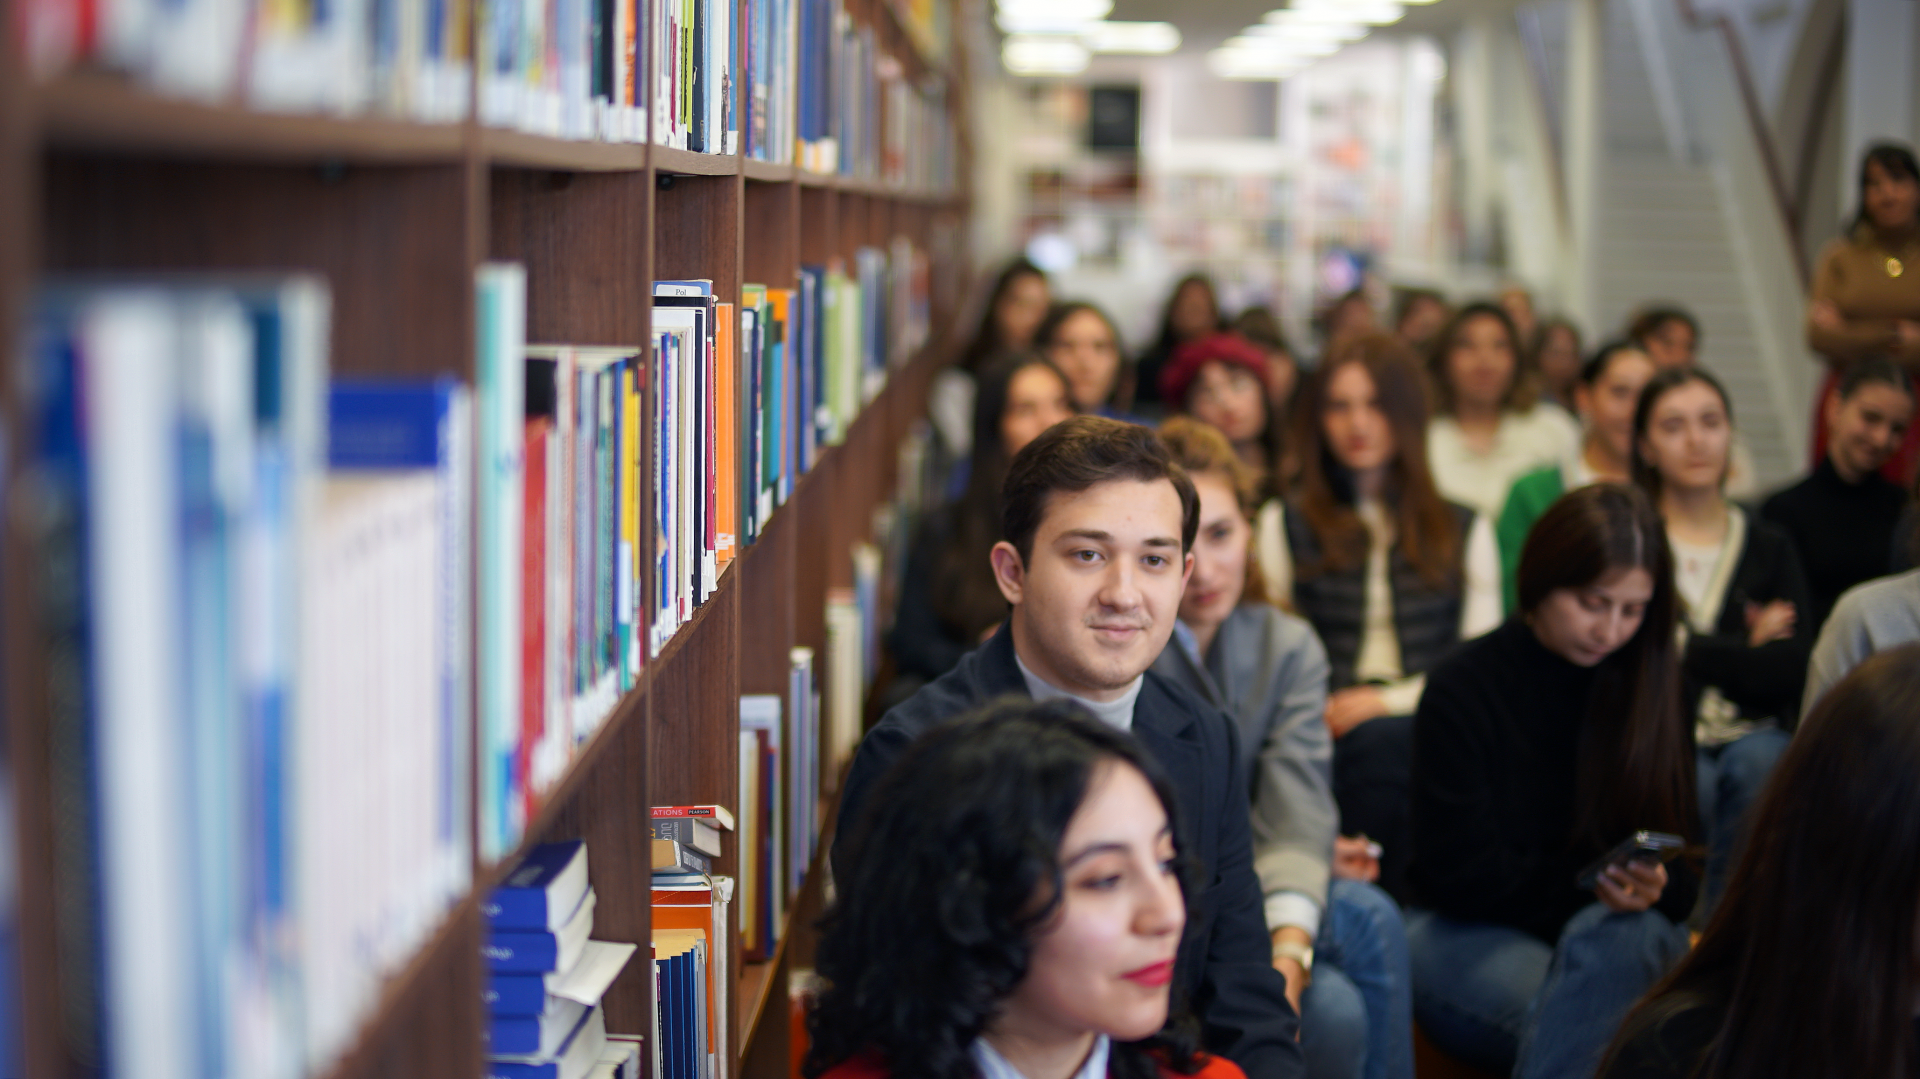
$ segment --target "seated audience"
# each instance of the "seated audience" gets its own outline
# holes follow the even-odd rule
[[[1656,372],[1650,360],[1633,344],[1623,341],[1604,344],[1582,368],[1572,396],[1585,430],[1579,453],[1558,465],[1535,470],[1516,481],[1508,493],[1497,526],[1502,565],[1504,609],[1510,613],[1517,605],[1515,578],[1520,552],[1533,522],[1566,491],[1595,482],[1625,483],[1630,480],[1634,414],[1641,390]]]
[[[1702,337],[1699,322],[1685,309],[1667,304],[1646,305],[1629,323],[1626,335],[1643,350],[1661,370],[1696,366]],[[1731,464],[1726,486],[1727,497],[1745,501],[1755,498],[1759,493],[1756,467],[1750,449],[1736,433],[1731,450]]]
[[[1181,344],[1220,332],[1225,324],[1217,292],[1211,278],[1202,272],[1183,277],[1173,288],[1163,313],[1159,331],[1153,343],[1141,356],[1136,366],[1136,403],[1153,406],[1155,415],[1172,404],[1161,400],[1159,393],[1163,371]]]
[[[1082,413],[1132,421],[1126,412],[1133,394],[1132,373],[1125,361],[1118,329],[1104,311],[1089,302],[1070,302],[1054,306],[1035,334],[1035,346],[1068,378],[1074,405]]]
[[[1576,385],[1582,366],[1582,343],[1579,331],[1570,321],[1562,317],[1554,317],[1543,322],[1531,339],[1530,348],[1535,369],[1541,374],[1543,399],[1564,408],[1574,409]]]
[[[1868,657],[1910,642],[1920,641],[1920,570],[1912,570],[1855,586],[1842,596],[1819,634],[1809,662],[1801,712],[1807,714],[1827,690]]]
[[[1920,750],[1920,646],[1907,645],[1867,661],[1824,695],[1804,722],[1755,814],[1756,833],[1768,837],[1742,857],[1720,910],[1686,958],[1628,1017],[1600,1074],[1607,1079],[1749,1079],[1782,1076],[1912,1076],[1920,1072],[1920,934],[1915,930],[1920,901]]]
[[[964,486],[957,499],[927,515],[909,552],[888,646],[907,692],[945,673],[1006,618],[1007,605],[994,581],[988,554],[999,538],[1000,490],[1010,459],[1043,431],[1074,413],[1066,377],[1044,359],[1030,355],[1004,357],[981,372],[973,425],[974,454],[970,463],[962,461]]]
[[[825,987],[808,1018],[810,1042],[801,1072],[810,1079],[1110,1079],[1154,1079],[1161,1076],[1242,1077],[1231,1062],[1197,1053],[1198,1031],[1182,996],[1171,991],[1195,865],[1179,828],[1179,809],[1165,774],[1134,741],[1063,700],[1040,704],[1006,702],[930,730],[882,779],[842,854],[837,900],[826,916],[815,962]]]
[[[1282,427],[1270,403],[1267,359],[1260,349],[1236,334],[1224,332],[1184,343],[1161,373],[1160,399],[1171,414],[1187,414],[1224,432],[1243,462],[1257,472],[1263,491],[1271,494],[1277,487],[1275,478]]]
[[[1285,979],[1274,968],[1251,844],[1247,765],[1231,720],[1191,693],[1148,669],[1172,635],[1198,524],[1198,502],[1192,484],[1151,429],[1098,417],[1076,416],[1045,431],[1014,458],[1002,489],[1001,539],[990,551],[990,566],[1011,614],[990,639],[941,677],[886,713],[864,736],[841,790],[840,820],[857,822],[877,781],[919,736],[937,723],[1000,697],[1072,698],[1110,725],[1129,729],[1170,778],[1192,859],[1206,868],[1206,886],[1189,899],[1190,931],[1176,971],[1177,991],[1196,1004],[1206,1049],[1231,1059],[1255,1079],[1301,1076],[1297,1015],[1287,1001]],[[834,867],[843,867],[845,828],[835,831]]]
[[[1012,260],[995,280],[989,292],[979,325],[957,362],[937,375],[929,394],[929,417],[938,435],[947,465],[964,459],[972,450],[970,421],[973,411],[976,378],[985,367],[1006,354],[1030,349],[1036,331],[1051,302],[1047,277],[1036,265],[1023,257]]]
[[[1417,1020],[1436,1046],[1481,1068],[1526,1079],[1591,1075],[1627,1009],[1687,950],[1686,918],[1697,896],[1697,879],[1685,857],[1669,865],[1629,861],[1604,867],[1590,883],[1580,879],[1588,866],[1639,830],[1666,832],[1699,842],[1692,744],[1680,713],[1675,593],[1664,528],[1651,502],[1637,489],[1603,483],[1572,490],[1539,519],[1528,539],[1519,566],[1520,614],[1465,647],[1431,673],[1416,724],[1412,875],[1417,907],[1407,916]]]
[[[1805,614],[1808,636],[1817,634],[1840,595],[1852,586],[1886,573],[1896,528],[1907,501],[1905,492],[1879,472],[1901,445],[1914,410],[1913,388],[1905,372],[1883,357],[1862,358],[1846,369],[1823,403],[1828,435],[1825,452],[1809,477],[1772,495],[1762,506],[1759,516],[1782,529],[1793,540],[1807,577],[1812,607]]]
[[[1395,307],[1393,332],[1403,340],[1416,355],[1423,355],[1431,349],[1434,339],[1450,318],[1451,309],[1443,294],[1436,290],[1427,288],[1405,288],[1398,291]]]
[[[1443,496],[1470,507],[1490,521],[1497,518],[1513,481],[1534,470],[1558,464],[1576,453],[1580,432],[1564,409],[1538,402],[1538,381],[1519,345],[1520,339],[1504,309],[1481,301],[1464,306],[1440,334],[1428,360],[1437,412],[1427,432],[1427,453],[1434,480]]]
[[[1711,846],[1706,875],[1706,909],[1710,914],[1736,856],[1747,812],[1786,743],[1797,716],[1812,635],[1799,619],[1810,606],[1804,575],[1790,539],[1774,525],[1755,519],[1723,495],[1734,418],[1723,388],[1705,369],[1673,368],[1656,375],[1642,392],[1634,420],[1634,478],[1660,509],[1673,558],[1676,588],[1683,602],[1685,701],[1694,729],[1700,768],[1698,795]]]
[[[1289,996],[1301,1016],[1301,1041],[1309,1078],[1412,1079],[1411,1002],[1403,923],[1392,899],[1368,882],[1329,878],[1338,818],[1331,792],[1331,747],[1325,724],[1327,665],[1324,649],[1307,623],[1270,605],[1251,552],[1258,483],[1219,431],[1186,416],[1165,422],[1160,435],[1194,483],[1201,504],[1193,571],[1181,600],[1173,640],[1151,668],[1224,710],[1239,729],[1253,800],[1254,865],[1266,897],[1266,922],[1274,943],[1274,965],[1287,979]]]
[[[1313,625],[1328,652],[1331,690],[1325,718],[1334,738],[1334,788],[1345,832],[1366,835],[1381,844],[1381,885],[1398,897],[1404,887],[1411,724],[1427,672],[1464,640],[1493,628],[1500,620],[1498,555],[1490,520],[1439,496],[1425,462],[1426,391],[1418,366],[1404,344],[1387,334],[1348,339],[1322,364],[1303,390],[1296,444],[1301,477],[1289,499],[1262,508],[1258,527],[1259,559],[1274,598],[1288,603]]]

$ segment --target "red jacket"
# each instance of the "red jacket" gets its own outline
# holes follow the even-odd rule
[[[1163,1065],[1160,1070],[1161,1079],[1247,1079],[1238,1065],[1223,1057],[1202,1054],[1197,1058],[1203,1066],[1191,1076],[1182,1076]],[[838,1064],[827,1072],[821,1079],[889,1079],[889,1074],[882,1062],[872,1055],[868,1054]]]

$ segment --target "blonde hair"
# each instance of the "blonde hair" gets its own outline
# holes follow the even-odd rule
[[[1257,557],[1253,557],[1251,527],[1259,510],[1262,482],[1260,474],[1241,459],[1224,433],[1214,426],[1187,415],[1176,415],[1161,423],[1159,434],[1174,460],[1192,477],[1210,474],[1224,479],[1233,492],[1240,512],[1249,525],[1249,555],[1240,602],[1272,603]]]

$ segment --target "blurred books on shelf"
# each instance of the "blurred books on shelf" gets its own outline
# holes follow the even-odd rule
[[[652,1074],[660,1079],[723,1079],[732,1057],[728,1018],[734,979],[728,960],[729,908],[733,900],[735,879],[677,865],[655,868],[652,879],[651,914],[653,969],[656,982]],[[710,825],[716,840],[733,830],[736,817],[723,807],[709,806],[653,807],[655,845],[682,846],[678,841],[662,837],[662,832],[694,834],[690,824]]]

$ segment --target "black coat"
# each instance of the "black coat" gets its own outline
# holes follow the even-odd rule
[[[1168,775],[1177,798],[1182,849],[1194,856],[1206,884],[1189,902],[1187,931],[1176,963],[1177,976],[1202,1027],[1203,1047],[1238,1063],[1251,1079],[1286,1079],[1304,1075],[1304,1062],[1295,1039],[1299,1021],[1285,998],[1285,981],[1273,968],[1260,887],[1252,863],[1248,776],[1232,721],[1188,691],[1149,671],[1136,701],[1132,733]],[[1015,661],[1011,630],[1004,626],[986,644],[966,655],[954,669],[887,713],[862,741],[842,792],[834,843],[836,857],[875,784],[918,734],[1001,696],[1030,696]]]
[[[1711,634],[1688,633],[1684,661],[1686,716],[1697,715],[1701,696],[1707,687],[1715,687],[1748,718],[1773,718],[1787,731],[1796,727],[1815,632],[1813,603],[1797,553],[1784,530],[1750,515],[1746,538]],[[1796,605],[1796,629],[1792,637],[1750,647],[1745,614],[1746,603],[1764,604],[1781,599]]]

